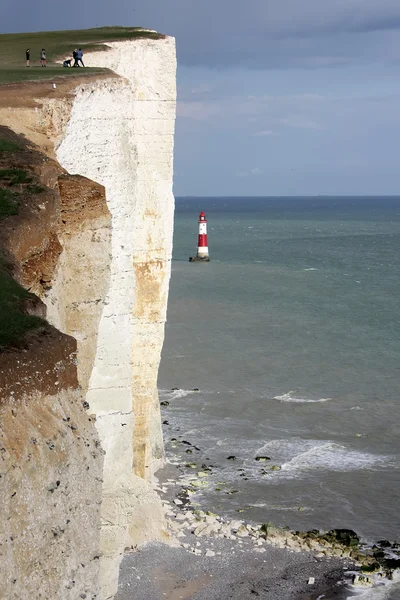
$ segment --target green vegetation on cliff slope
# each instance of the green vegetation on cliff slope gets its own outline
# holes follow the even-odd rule
[[[25,81],[35,81],[58,77],[74,77],[93,73],[106,72],[106,69],[82,68],[64,68],[57,62],[67,56],[71,57],[73,48],[82,48],[84,54],[100,46],[106,47],[107,42],[131,39],[162,39],[164,35],[138,27],[133,28],[123,27],[103,27],[84,30],[73,30],[27,33],[6,34],[0,35],[0,85]],[[41,68],[40,53],[42,48],[46,49],[47,63],[47,68]],[[30,48],[30,67],[26,67],[25,50]]]
[[[5,262],[0,255],[0,350],[5,347],[18,344],[26,333],[44,325],[44,321],[40,317],[27,314],[25,311],[27,302],[35,297],[27,291],[15,281],[7,269]]]
[[[12,276],[12,268],[2,255],[0,246],[0,351],[6,347],[19,345],[27,332],[42,327],[45,322],[38,316],[27,314],[27,305],[35,301],[35,297],[22,287]],[[23,194],[36,193],[31,188],[35,187],[32,183],[33,179],[30,173],[22,169],[16,168],[1,168],[0,173],[0,228],[7,218],[18,215],[20,201]],[[13,141],[0,136],[0,161],[5,162],[8,156],[11,160],[24,149]]]

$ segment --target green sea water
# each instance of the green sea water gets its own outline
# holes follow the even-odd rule
[[[160,397],[171,401],[164,415],[169,422],[164,431],[168,457],[177,463],[186,461],[185,446],[170,443],[171,438],[185,439],[200,448],[190,459],[213,465],[208,485],[200,495],[203,505],[232,516],[245,509],[245,519],[287,525],[294,529],[346,527],[357,530],[366,540],[400,538],[398,496],[400,481],[400,198],[317,198],[177,198],[176,205],[174,247],[167,327],[159,377]],[[187,258],[195,253],[197,240],[197,217],[201,209],[207,212],[210,264],[189,263]],[[266,464],[255,460],[259,455],[270,457]],[[280,469],[270,471],[265,465],[275,465]]]

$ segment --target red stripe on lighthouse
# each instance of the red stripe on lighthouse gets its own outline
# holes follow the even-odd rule
[[[208,245],[207,234],[201,234],[201,232],[198,236],[198,247],[207,247]]]

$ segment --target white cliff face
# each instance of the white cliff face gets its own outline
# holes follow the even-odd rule
[[[57,159],[65,169],[91,179],[105,187],[107,203],[112,219],[111,266],[109,289],[100,320],[95,357],[87,394],[91,412],[97,414],[97,426],[105,455],[102,515],[102,598],[111,598],[116,592],[119,563],[125,547],[162,536],[163,514],[160,501],[149,485],[154,472],[163,462],[163,445],[156,383],[163,340],[171,262],[174,202],[172,190],[173,144],[176,98],[176,64],[174,39],[167,38],[162,40],[139,40],[111,43],[109,51],[85,55],[85,64],[110,68],[122,77],[89,83],[78,88],[65,135],[57,151]]]

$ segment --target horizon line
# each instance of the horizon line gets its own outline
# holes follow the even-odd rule
[[[174,195],[175,198],[197,199],[198,198],[204,199],[209,198],[280,198],[400,198],[400,193],[398,194],[317,194],[309,195],[305,194],[293,195],[225,195],[218,196],[208,195]]]

